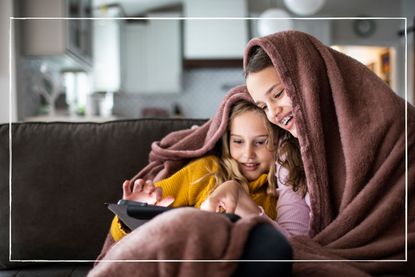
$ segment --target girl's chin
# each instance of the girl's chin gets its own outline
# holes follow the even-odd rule
[[[292,133],[290,134],[296,138],[298,138],[297,135],[297,130],[295,125],[293,129],[288,132]]]
[[[253,173],[249,173],[245,172],[244,174],[249,182],[256,180],[260,175],[261,174]]]
[[[296,138],[297,138],[297,129],[295,124],[294,123],[296,122],[290,122],[287,126],[279,125],[278,126],[288,132],[293,136]]]

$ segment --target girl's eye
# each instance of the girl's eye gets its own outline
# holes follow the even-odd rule
[[[264,145],[266,142],[266,140],[258,140],[260,141],[256,141],[255,144],[258,145]]]
[[[274,94],[274,98],[280,98],[281,97],[285,90],[286,89],[282,89],[282,90],[277,92]]]
[[[235,139],[231,141],[235,144],[241,144],[242,142],[242,140],[239,140]]]

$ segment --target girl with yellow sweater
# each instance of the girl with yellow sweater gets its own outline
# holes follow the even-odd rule
[[[239,101],[233,107],[229,117],[228,128],[222,139],[222,150],[221,157],[209,155],[194,160],[170,177],[154,183],[146,182],[142,179],[136,180],[132,185],[130,181],[123,182],[123,199],[164,206],[172,205],[172,207],[193,206],[199,209],[205,200],[220,186],[230,186],[235,185],[242,186],[249,197],[245,197],[245,201],[251,201],[246,205],[240,205],[234,202],[235,207],[229,207],[232,203],[227,202],[228,207],[218,206],[217,212],[234,210],[236,214],[243,216],[249,214],[265,214],[272,219],[276,220],[276,186],[274,153],[276,152],[276,144],[278,140],[278,129],[267,120],[265,113],[254,104],[246,101]],[[116,242],[127,233],[121,222],[115,216],[111,228],[111,233]],[[162,195],[168,196],[162,199]]]

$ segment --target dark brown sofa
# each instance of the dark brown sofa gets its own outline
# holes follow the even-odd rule
[[[73,123],[65,122],[43,123],[15,123],[12,127],[12,160],[11,181],[9,177],[9,124],[0,125],[0,276],[85,276],[99,252],[108,230],[112,216],[103,203],[117,201],[122,195],[121,187],[122,181],[132,176],[147,164],[151,142],[158,140],[171,131],[190,127],[195,124],[201,124],[205,120],[189,119],[138,119],[136,120],[122,120],[103,123]],[[9,258],[9,233],[11,237],[11,262]]]

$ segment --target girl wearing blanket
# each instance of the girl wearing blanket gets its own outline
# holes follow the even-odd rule
[[[405,154],[405,141],[410,153],[415,141],[415,110],[412,105],[407,105],[408,138],[405,140],[405,101],[392,91],[388,85],[361,63],[323,44],[310,35],[292,30],[252,39],[247,45],[244,56],[244,67],[248,92],[257,106],[265,112],[269,121],[284,130],[276,159],[277,165],[289,171],[285,183],[305,196],[304,200],[311,210],[309,237],[292,236],[289,240],[294,252],[294,260],[364,260],[360,263],[294,263],[293,276],[308,276],[311,272],[317,276],[372,276],[379,275],[408,276],[409,272],[415,272],[415,268],[407,263],[380,263],[376,260],[403,260],[407,257],[415,257],[415,213],[405,213],[415,210],[411,205],[405,207],[405,171],[410,176],[415,176],[415,162],[409,162],[406,171],[403,165]],[[210,199],[208,209],[214,211],[218,202],[238,203],[237,206],[250,204],[241,200],[242,190],[235,186],[232,190],[223,190]],[[415,182],[409,182],[407,192],[413,191]],[[405,250],[405,232],[409,239]],[[404,227],[405,217],[408,222],[408,231]]]
[[[279,195],[278,202],[283,202],[283,207],[296,206],[301,213],[295,218],[280,216],[277,207],[277,184],[275,176],[275,155],[280,131],[268,121],[264,112],[254,104],[241,99],[232,108],[230,113],[226,131],[221,140],[222,147],[220,159],[214,155],[207,155],[192,161],[187,165],[168,178],[154,183],[140,179],[136,180],[133,185],[130,181],[123,182],[123,199],[144,202],[151,204],[176,207],[193,206],[197,208],[208,209],[213,204],[209,201],[224,191],[233,191],[240,195],[233,195],[238,199],[238,203],[230,201],[222,201],[215,206],[213,211],[235,213],[242,217],[253,215],[264,215],[271,221],[277,220],[276,225],[286,235],[302,233],[306,234],[308,230],[308,220],[309,210],[300,197],[285,193]],[[126,235],[128,231],[122,224],[116,216],[111,224],[111,235],[116,242]],[[242,193],[233,188],[241,188]],[[277,221],[283,222],[281,227]],[[296,218],[300,220],[296,223]]]

